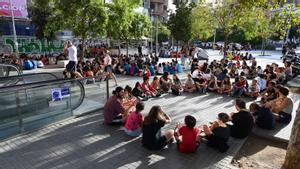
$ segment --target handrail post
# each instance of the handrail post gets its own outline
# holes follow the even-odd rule
[[[17,110],[19,125],[19,131],[21,134],[24,130],[23,126],[23,122],[21,110],[20,101],[19,91],[17,91],[16,94],[16,100]]]
[[[109,78],[106,78],[106,90],[107,94],[106,92],[107,98],[108,101],[109,97]]]
[[[4,77],[4,68],[2,67],[0,67],[0,77]]]

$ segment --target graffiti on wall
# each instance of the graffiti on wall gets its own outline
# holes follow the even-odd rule
[[[63,51],[64,45],[64,41],[62,40],[54,41],[50,41],[48,44],[47,40],[40,40],[33,38],[19,38],[17,39],[18,43],[18,49],[19,53],[50,53],[59,53]],[[16,46],[13,40],[13,38],[9,37],[4,37],[4,45],[10,47],[11,49],[11,51],[16,52]]]

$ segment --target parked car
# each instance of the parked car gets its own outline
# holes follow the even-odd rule
[[[204,49],[196,47],[194,53],[194,58],[197,58],[199,60],[204,60],[208,61],[209,57],[208,53]]]
[[[237,43],[230,43],[229,46],[231,48],[234,50],[242,50],[242,46],[243,47],[241,44]]]

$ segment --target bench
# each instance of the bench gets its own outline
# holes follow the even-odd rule
[[[57,61],[57,66],[60,68],[65,68],[66,66],[69,62],[68,60],[61,60]]]
[[[292,73],[295,78],[297,75],[300,75],[300,65],[292,65]]]

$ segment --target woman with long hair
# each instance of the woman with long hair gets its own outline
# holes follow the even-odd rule
[[[180,95],[183,90],[183,88],[180,80],[176,74],[174,74],[173,77],[173,82],[171,86],[171,90],[174,95]]]
[[[166,123],[170,123],[171,122],[171,118],[165,113],[163,111],[160,106],[153,106],[150,111],[148,115],[145,118],[142,127],[142,134],[143,132],[142,142],[143,146],[151,150],[157,150],[162,149],[170,142],[172,142],[174,134],[174,130],[170,130],[163,134],[161,133],[161,129]]]

